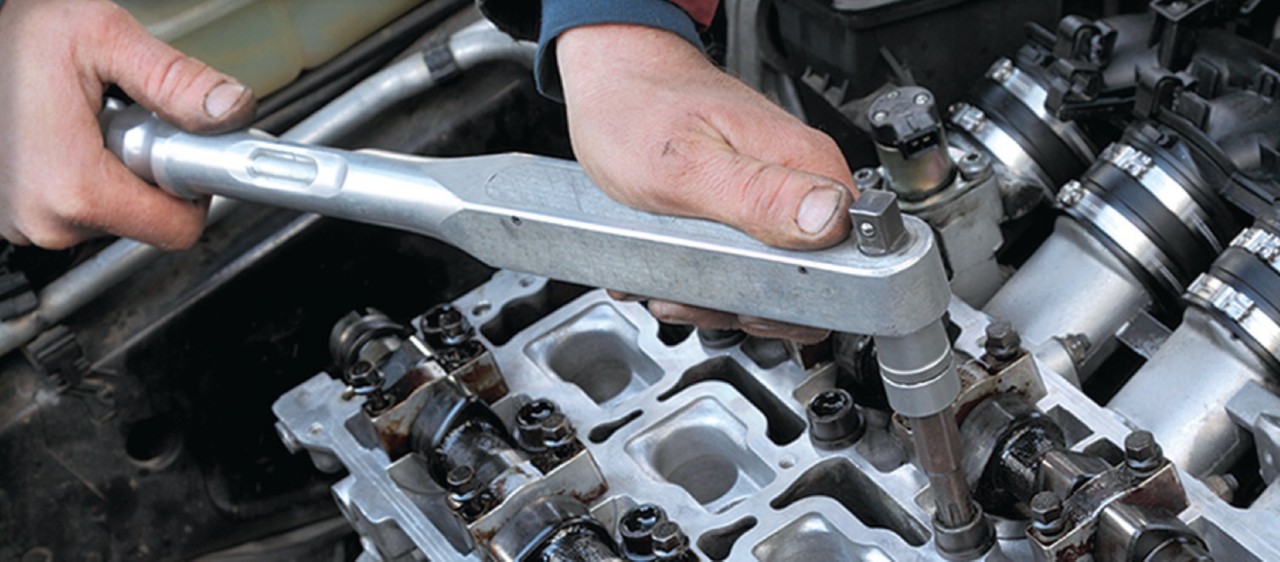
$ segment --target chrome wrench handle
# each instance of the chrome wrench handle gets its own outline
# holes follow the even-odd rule
[[[914,217],[904,217],[908,240],[899,250],[879,256],[865,255],[850,241],[825,250],[802,252],[772,248],[734,229],[711,221],[643,213],[614,201],[591,182],[576,163],[550,158],[517,154],[441,159],[417,157],[374,151],[347,151],[285,142],[249,132],[205,137],[183,132],[136,106],[117,113],[107,125],[107,145],[132,171],[179,196],[217,195],[406,230],[437,238],[463,250],[489,265],[731,312],[847,332],[905,337],[933,324],[945,313],[950,294],[940,256],[929,226]]]
[[[743,314],[876,337],[879,361],[891,407],[913,421],[914,437],[940,509],[934,530],[981,552],[989,547],[991,534],[954,461],[960,454],[955,420],[949,408],[961,390],[943,320],[951,295],[940,254],[928,225],[913,217],[898,218],[896,202],[885,192],[864,195],[853,211],[861,226],[895,224],[890,244],[862,237],[863,249],[849,241],[821,251],[797,252],[769,247],[732,228],[708,221],[651,214],[633,210],[610,199],[573,163],[549,158],[512,154],[468,158],[434,159],[371,151],[353,152],[288,143],[248,133],[206,137],[183,133],[141,110],[129,108],[113,117],[107,128],[108,145],[131,170],[179,196],[218,195],[417,232],[450,243],[491,266]]]

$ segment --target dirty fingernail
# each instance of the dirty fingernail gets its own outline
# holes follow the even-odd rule
[[[809,234],[816,234],[822,232],[833,220],[837,215],[839,206],[843,199],[843,192],[839,189],[831,187],[817,187],[807,194],[800,204],[795,220],[801,230]]]
[[[204,109],[209,116],[216,119],[223,117],[237,102],[243,95],[246,90],[245,86],[235,82],[223,82],[208,92],[204,101]]]

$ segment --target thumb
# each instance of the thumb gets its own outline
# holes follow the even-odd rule
[[[688,200],[681,202],[693,212],[731,225],[770,245],[795,249],[816,249],[830,246],[846,238],[850,229],[848,210],[853,200],[850,190],[835,180],[776,164],[767,163],[733,151],[718,150],[706,170],[710,173],[711,189],[684,189],[680,191]]]
[[[95,67],[102,82],[116,84],[135,100],[171,123],[190,132],[219,132],[247,126],[254,116],[255,100],[252,92],[238,81],[213,69],[204,63],[186,56],[150,35],[145,28],[121,8],[116,7],[109,17],[109,33],[105,34],[94,58]]]

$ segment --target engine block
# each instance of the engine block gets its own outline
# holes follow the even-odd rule
[[[885,412],[863,407],[865,432],[841,446],[815,442],[806,411],[816,396],[836,385],[836,365],[827,361],[806,369],[801,358],[780,341],[735,337],[720,342],[688,333],[679,341],[660,335],[660,325],[638,304],[613,301],[602,291],[590,291],[511,336],[499,328],[514,315],[527,314],[547,298],[547,280],[512,272],[500,272],[490,282],[452,303],[477,329],[474,337],[488,349],[509,390],[492,408],[512,428],[520,408],[532,399],[551,398],[574,429],[585,452],[525,486],[533,493],[513,497],[533,498],[566,494],[579,500],[620,545],[626,539],[619,525],[637,507],[657,505],[677,525],[701,560],[900,560],[939,559],[931,543],[928,484]],[[383,448],[364,444],[353,429],[364,414],[345,383],[322,373],[281,397],[274,407],[286,442],[311,454],[319,467],[350,472],[333,490],[340,507],[364,538],[367,559],[505,559],[509,550],[492,550],[476,541],[448,510],[448,491],[432,482],[422,461],[412,454],[392,462]],[[1185,488],[1187,507],[1177,517],[1202,537],[1211,552],[1233,560],[1273,560],[1280,557],[1280,513],[1264,499],[1247,510],[1233,508],[1201,482],[1181,472],[1173,478]],[[1034,405],[1063,428],[1070,451],[1091,453],[1123,463],[1123,447],[1130,428],[1063,378],[1039,365],[1044,394]],[[988,317],[957,300],[949,312],[959,331],[956,349],[976,358],[982,355]],[[1029,559],[1028,521],[995,517],[999,544],[986,558]],[[525,530],[525,540],[535,540],[541,531]]]

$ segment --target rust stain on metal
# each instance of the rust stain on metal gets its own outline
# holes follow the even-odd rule
[[[479,398],[490,405],[508,394],[507,385],[491,355],[486,352],[459,366],[451,374],[462,384],[476,394]]]
[[[1092,540],[1086,542],[1065,547],[1056,553],[1055,560],[1059,562],[1072,562],[1091,557],[1093,549]]]
[[[609,489],[608,483],[602,480],[598,486],[589,490],[576,492],[570,491],[568,494],[584,504],[589,505],[597,499],[603,496]]]

